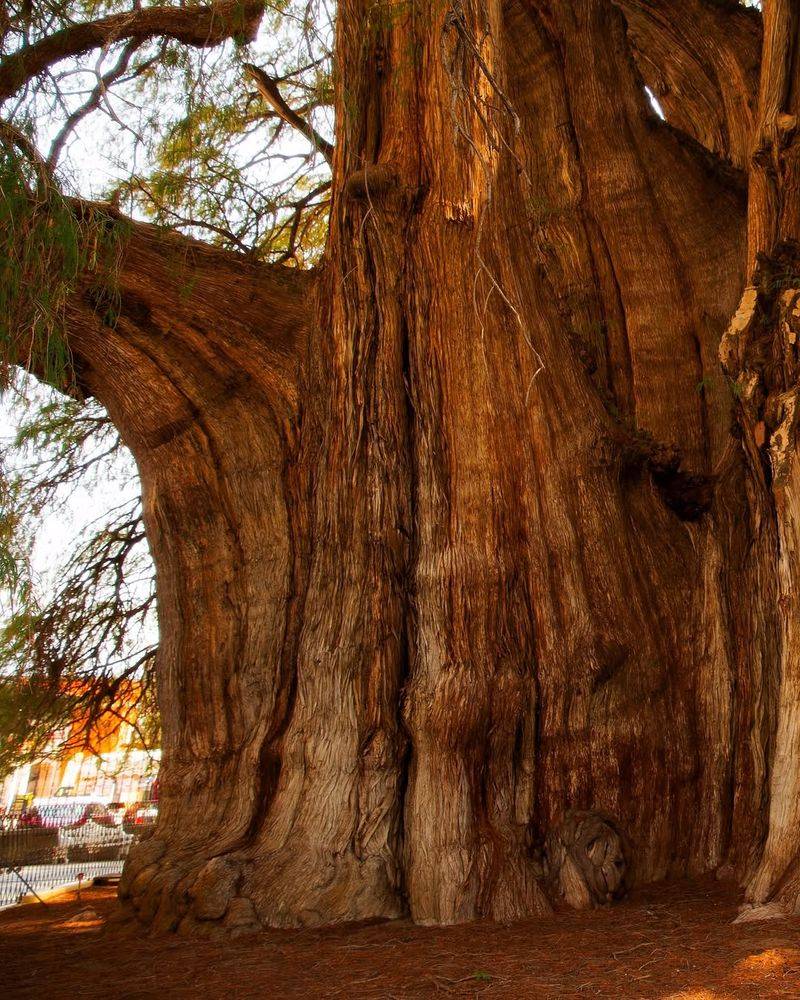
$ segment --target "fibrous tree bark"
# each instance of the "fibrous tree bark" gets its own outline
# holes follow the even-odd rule
[[[643,78],[663,107],[669,121],[739,168],[746,169],[751,152],[762,43],[761,20],[752,8],[745,8],[734,2],[711,3],[706,0],[683,0],[678,4],[667,0],[617,0],[625,15],[634,58]]]
[[[774,683],[775,713],[774,751],[771,760],[768,837],[747,893],[756,907],[771,899],[789,912],[797,909],[800,898],[800,838],[797,831],[800,818],[800,738],[797,617],[798,559],[798,488],[796,410],[798,395],[797,339],[800,328],[800,137],[797,132],[800,109],[800,12],[794,3],[778,2],[764,7],[764,39],[748,208],[748,283],[734,320],[721,345],[721,358],[740,398],[740,427],[751,476],[759,482],[772,533],[779,621],[778,660]]]
[[[70,306],[71,343],[83,385],[106,405],[140,465],[148,533],[158,573],[160,698],[164,733],[162,799],[156,834],[132,851],[119,894],[144,922],[163,928],[288,926],[406,915],[426,924],[546,913],[550,886],[584,903],[615,896],[625,884],[717,870],[740,880],[752,901],[794,908],[799,895],[798,506],[795,428],[798,315],[798,16],[791,0],[766,0],[763,27],[756,13],[697,0],[416,0],[389,4],[344,0],[338,7],[336,116],[330,232],[324,263],[311,274],[265,265],[134,224],[121,265],[116,323],[104,326],[89,284]],[[650,111],[645,82],[664,100],[667,124]]]

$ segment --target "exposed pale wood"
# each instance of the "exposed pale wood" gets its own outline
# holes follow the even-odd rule
[[[764,6],[764,37],[757,124],[751,168],[748,219],[748,262],[750,282],[722,345],[721,356],[730,377],[739,388],[743,441],[756,475],[768,470],[764,508],[774,534],[774,561],[780,629],[779,654],[774,666],[775,732],[771,762],[768,835],[758,865],[748,887],[748,898],[757,908],[748,915],[796,911],[800,901],[800,639],[797,632],[800,580],[800,472],[797,435],[800,374],[797,345],[800,334],[800,136],[796,133],[800,106],[800,12],[792,0],[767,0]]]

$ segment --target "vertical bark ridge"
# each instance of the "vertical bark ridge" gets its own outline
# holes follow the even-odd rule
[[[536,213],[531,221],[540,232],[546,227],[550,245],[550,258],[545,264],[556,288],[563,284],[562,275],[568,275],[589,290],[584,297],[596,296],[594,276],[597,270],[586,265],[587,260],[619,259],[622,265],[613,269],[613,296],[601,286],[602,301],[593,309],[596,316],[614,315],[615,302],[622,301],[626,321],[625,300],[635,296],[641,274],[623,257],[630,244],[649,255],[653,268],[667,275],[678,267],[674,286],[664,301],[662,287],[657,295],[663,302],[672,300],[670,326],[657,330],[664,339],[664,365],[661,376],[657,375],[637,327],[607,325],[603,332],[612,343],[622,328],[625,346],[639,362],[640,378],[638,386],[633,368],[634,391],[639,400],[647,400],[659,385],[661,415],[640,411],[634,424],[629,413],[620,414],[624,419],[664,440],[665,428],[685,427],[689,421],[697,428],[697,445],[688,467],[714,474],[724,467],[728,450],[728,416],[730,399],[715,368],[716,343],[729,310],[733,308],[737,295],[743,237],[741,226],[742,201],[737,191],[729,189],[725,178],[708,169],[692,149],[667,130],[648,125],[644,119],[641,93],[623,47],[602,17],[592,30],[592,9],[585,5],[572,5],[573,19],[565,19],[565,30],[582,31],[584,50],[576,45],[571,51],[582,53],[581,66],[591,65],[592,58],[605,61],[603,94],[619,95],[620,112],[628,122],[626,129],[597,130],[597,108],[590,105],[591,98],[579,94],[574,100],[563,81],[581,79],[574,74],[561,74],[560,96],[554,100],[551,80],[558,79],[551,69],[532,78],[532,67],[558,64],[562,45],[568,51],[568,43],[544,16],[534,36],[526,33],[522,22],[512,12],[515,46],[510,51],[516,56],[521,87],[519,98],[523,121],[537,122],[539,143],[542,135],[559,134],[559,122],[569,121],[573,140],[562,145],[561,162],[567,155],[574,164],[571,170],[561,169],[561,177],[569,179],[559,193],[547,190],[551,213]],[[696,592],[701,602],[709,602],[705,614],[714,617],[713,607],[726,599],[722,583],[711,574],[700,587],[696,578],[704,545],[718,545],[704,523],[701,530],[692,530],[694,552],[680,552],[687,541],[674,537],[690,530],[665,523],[662,527],[664,537],[674,539],[652,565],[653,555],[633,548],[629,557],[635,564],[653,566],[638,583],[619,581],[624,593],[608,605],[606,615],[596,615],[599,621],[619,619],[619,606],[630,602],[630,591],[642,595],[644,620],[630,629],[629,638],[618,634],[594,645],[601,676],[609,671],[617,674],[617,683],[629,685],[630,703],[644,702],[638,711],[646,711],[647,694],[636,692],[636,683],[626,674],[633,665],[625,666],[642,633],[653,635],[656,645],[649,651],[643,650],[641,660],[651,663],[652,683],[672,688],[667,700],[676,729],[663,737],[669,753],[678,755],[665,769],[659,793],[663,801],[672,800],[676,805],[652,816],[645,807],[639,816],[628,814],[633,802],[641,801],[633,791],[637,778],[629,774],[630,761],[645,757],[645,747],[629,748],[627,761],[621,759],[615,777],[612,765],[610,778],[598,773],[594,803],[622,814],[635,838],[642,840],[641,872],[678,871],[684,866],[705,869],[721,860],[729,842],[730,806],[731,790],[730,762],[737,752],[736,741],[726,722],[733,708],[724,650],[702,654],[708,670],[713,670],[716,686],[713,698],[703,703],[702,681],[696,675],[695,664],[698,653],[693,642],[697,631],[681,624]],[[644,234],[632,244],[628,243],[627,219],[615,211],[616,184],[622,183],[618,174],[610,172],[603,185],[597,171],[610,162],[626,163],[621,177],[637,177],[651,202],[653,215],[649,217],[637,201],[637,213],[647,221]],[[652,521],[653,515],[646,503],[634,505],[631,486],[625,482],[620,502],[626,510],[622,524],[606,536],[607,525],[599,524],[587,528],[585,546],[592,546],[592,538],[604,539],[596,558],[602,564],[615,549],[613,538],[652,538],[651,532],[636,525],[637,517]],[[717,832],[709,833],[704,847],[690,847],[691,832],[697,818],[698,802],[704,802],[705,791],[719,786],[726,805],[720,803],[721,817],[700,806],[700,811]],[[624,753],[624,742],[616,728],[602,734],[596,718],[586,723],[595,741],[597,763],[610,754]],[[726,204],[732,231],[717,234],[715,219],[695,213],[695,194],[705,189],[710,204]],[[575,339],[586,368],[603,398],[605,386],[594,364],[592,339],[584,333]],[[664,574],[663,585],[654,590],[659,593],[676,592],[677,603],[665,606],[654,614],[646,610],[654,607],[652,575]],[[544,784],[558,787],[559,775],[575,775],[568,756],[555,758],[553,768]],[[717,763],[705,762],[704,742],[710,740],[710,732],[726,733]],[[553,697],[567,697],[576,681],[563,675],[554,675]],[[681,372],[675,346],[682,343],[687,375],[674,386],[676,365]],[[575,398],[545,406],[547,414],[575,410]],[[573,328],[585,322],[586,306],[566,312]],[[528,173],[537,183],[542,175],[552,184],[553,174],[547,174],[533,160]],[[575,618],[566,630],[552,623],[541,630],[545,634],[575,633]],[[727,283],[724,289],[709,281],[709,273],[725,273]],[[664,628],[659,622],[675,623],[665,642],[657,638]],[[664,719],[657,723],[645,723],[641,731],[651,737],[651,726],[664,726]],[[554,809],[541,810],[543,822],[552,821]],[[559,463],[558,456],[541,462],[549,470]],[[707,413],[699,400],[707,393],[710,397],[710,409]],[[553,157],[552,149],[546,146],[540,162]],[[597,81],[598,72],[585,73],[582,78]],[[581,593],[573,581],[566,589],[571,593]],[[553,727],[558,733],[566,730],[563,721]],[[586,799],[575,804],[583,808],[593,803]],[[626,349],[615,348],[617,358],[625,355]],[[565,431],[565,440],[573,440],[573,430]],[[572,451],[569,462],[582,464]],[[550,511],[563,505],[555,502],[547,504]],[[708,448],[705,444],[704,422],[708,427]],[[515,247],[516,254],[524,256],[524,246]],[[554,543],[555,550],[564,550],[564,543]],[[702,259],[697,249],[701,244],[706,259]],[[643,776],[648,765],[640,761]],[[714,382],[712,391],[702,383]],[[697,838],[700,845],[706,838],[705,834]],[[593,134],[584,122],[593,124]],[[628,146],[620,137],[627,134]],[[652,829],[653,822],[664,824]],[[685,570],[691,563],[697,569]],[[660,756],[654,749],[654,761]],[[577,249],[588,244],[588,250]],[[615,408],[608,407],[616,417]]]
[[[158,866],[147,865],[136,876],[134,899],[141,917],[172,927],[182,915],[178,886],[212,856],[241,847],[258,807],[261,746],[282,695],[280,643],[290,589],[290,560],[284,481],[297,405],[297,333],[303,314],[292,304],[299,278],[272,276],[245,262],[196,245],[178,246],[146,229],[133,231],[119,283],[118,314],[112,326],[102,326],[85,308],[74,317],[76,348],[85,359],[84,379],[107,407],[137,459],[142,480],[145,518],[157,565],[161,640],[158,668],[165,759],[159,832],[148,850],[161,843],[165,853]],[[259,335],[264,310],[278,310],[270,339]],[[225,308],[228,295],[237,296],[236,318]]]
[[[406,741],[399,718],[400,689],[406,670],[407,569],[411,534],[404,321],[401,309],[405,239],[402,213],[406,194],[386,196],[384,181],[371,169],[381,149],[387,110],[382,67],[397,56],[391,49],[391,25],[369,19],[369,10],[355,2],[336,42],[347,70],[339,92],[339,118],[348,141],[338,142],[330,260],[320,284],[321,337],[304,382],[311,404],[303,432],[301,464],[311,469],[311,565],[298,653],[298,687],[293,714],[282,742],[283,763],[275,798],[255,843],[244,887],[262,921],[276,925],[396,916],[403,912],[400,835]],[[362,30],[352,33],[345,27],[357,21]]]
[[[772,537],[776,578],[772,585],[779,622],[778,653],[771,671],[775,693],[775,729],[770,758],[769,827],[760,862],[748,885],[748,897],[756,906],[773,899],[783,909],[796,910],[800,896],[800,805],[800,737],[797,614],[800,475],[797,460],[796,412],[798,400],[797,338],[800,331],[800,212],[798,205],[800,159],[797,126],[800,109],[800,17],[795,3],[773,0],[764,5],[764,32],[757,126],[751,165],[748,217],[748,264],[751,281],[722,343],[721,358],[738,391],[743,444],[754,477],[765,481],[763,509]]]

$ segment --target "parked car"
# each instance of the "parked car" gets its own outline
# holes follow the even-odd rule
[[[0,866],[47,864],[81,861],[115,860],[124,856],[135,838],[122,829],[124,807],[121,802],[110,805],[90,801],[61,799],[39,802],[10,818],[0,834]]]
[[[123,830],[138,839],[154,828],[158,813],[158,803],[154,801],[142,801],[130,805],[125,812],[123,820]]]
[[[122,826],[127,808],[126,803],[117,801],[119,802],[109,802],[106,807],[107,810],[115,826]]]
[[[29,828],[33,827],[49,829],[59,829],[67,827],[78,827],[90,821],[98,824],[112,827],[117,825],[114,814],[110,808],[102,803],[64,800],[60,802],[35,805],[20,816],[19,827]]]
[[[85,822],[58,829],[58,845],[60,850],[65,853],[68,861],[98,861],[117,860],[125,856],[134,840],[133,835],[127,833],[117,824],[105,822],[96,822],[94,817],[89,817]]]

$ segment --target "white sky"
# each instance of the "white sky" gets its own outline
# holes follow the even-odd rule
[[[32,554],[32,566],[35,577],[42,587],[43,594],[52,593],[58,582],[65,563],[81,536],[92,523],[103,516],[113,507],[137,495],[138,486],[133,459],[125,450],[122,455],[110,462],[104,462],[101,476],[91,477],[80,484],[60,492],[58,500],[43,518],[35,539]],[[24,459],[11,462],[7,446],[13,441],[21,422],[26,416],[26,409],[13,392],[8,392],[0,398],[0,447],[9,470],[24,463]],[[32,398],[48,399],[49,392],[36,385],[35,379],[28,378]]]

